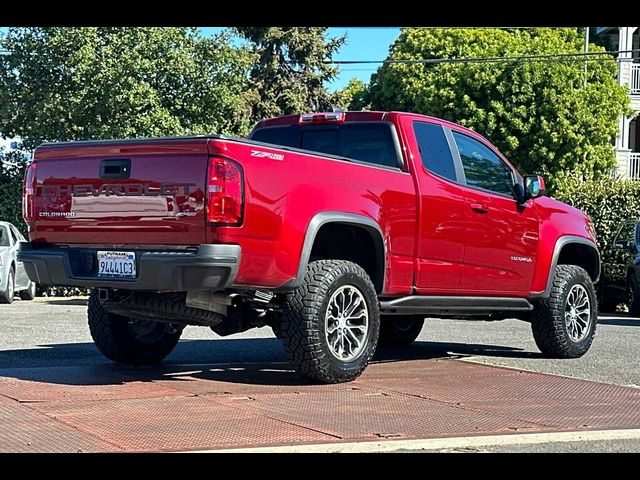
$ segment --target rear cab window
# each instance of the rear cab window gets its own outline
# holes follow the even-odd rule
[[[266,127],[255,130],[250,137],[251,140],[288,147],[299,148],[354,160],[375,165],[392,168],[399,168],[400,164],[392,131],[392,125],[386,122],[348,122],[343,124],[299,125]]]

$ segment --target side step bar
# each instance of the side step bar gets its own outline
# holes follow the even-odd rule
[[[527,299],[521,298],[499,297],[440,296],[407,296],[388,300],[380,301],[380,309],[382,314],[424,314],[461,315],[481,315],[498,312],[519,311],[530,311],[534,308]]]

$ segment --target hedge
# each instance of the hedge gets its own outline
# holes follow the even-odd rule
[[[584,179],[574,176],[555,179],[553,196],[558,199],[584,211],[592,218],[597,232],[597,241],[603,264],[602,277],[604,281],[614,281],[625,280],[626,274],[626,266],[629,259],[629,253],[613,247],[613,242],[618,231],[624,222],[631,219],[635,220],[640,217],[640,182],[631,180],[623,180],[606,177],[595,179]]]

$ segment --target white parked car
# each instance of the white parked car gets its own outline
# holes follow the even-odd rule
[[[24,300],[32,300],[35,296],[36,288],[36,284],[30,280],[26,272],[22,263],[17,260],[17,254],[19,242],[27,241],[25,239],[15,226],[10,223],[0,221],[0,303],[12,303],[16,292]]]

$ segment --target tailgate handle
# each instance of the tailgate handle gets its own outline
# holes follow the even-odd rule
[[[108,160],[102,160],[100,164],[100,178],[109,179],[128,179],[130,175],[131,159],[110,159]]]

